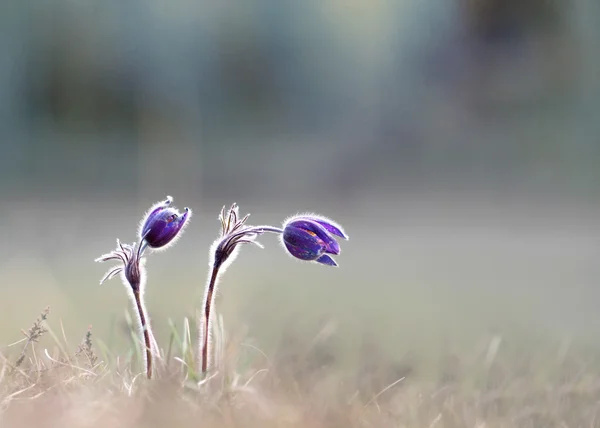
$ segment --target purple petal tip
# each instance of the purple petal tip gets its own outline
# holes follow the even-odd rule
[[[335,262],[336,261],[326,254],[324,254],[315,261],[317,262],[326,265],[336,267],[339,265]]]

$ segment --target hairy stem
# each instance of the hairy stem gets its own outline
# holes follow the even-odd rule
[[[214,297],[214,292],[216,285],[220,265],[214,265],[209,282],[206,289],[203,312],[203,317],[201,325],[202,332],[201,339],[201,373],[206,374],[208,368],[209,352],[209,348],[210,344],[209,335],[210,318],[211,316]]]
[[[146,374],[148,379],[152,379],[153,366],[152,343],[152,335],[150,329],[150,327],[147,322],[147,318],[144,307],[142,301],[141,294],[139,290],[134,290],[133,292],[136,305],[139,317],[144,340],[146,359],[145,357],[146,369]]]
[[[277,227],[269,226],[255,226],[251,228],[260,232],[267,232],[276,233],[280,234],[284,232],[283,229]]]
[[[226,262],[231,257],[235,250],[238,244],[251,242],[250,238],[265,232],[278,233],[283,233],[282,229],[276,227],[263,225],[243,228],[239,228],[243,221],[236,223],[230,232],[229,227],[224,224],[222,237],[220,241],[216,241],[212,265],[212,271],[205,289],[205,293],[203,305],[203,310],[199,324],[199,333],[200,351],[198,356],[200,369],[203,375],[207,374],[211,352],[210,333],[210,323],[215,291],[217,284],[219,272]]]

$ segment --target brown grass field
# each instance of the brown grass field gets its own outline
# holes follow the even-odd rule
[[[439,370],[434,377],[416,373],[408,355],[403,362],[387,363],[367,340],[359,361],[352,367],[343,367],[328,344],[335,332],[331,325],[325,325],[307,350],[292,349],[284,344],[271,359],[240,337],[219,342],[217,371],[208,380],[200,383],[193,381],[194,373],[184,363],[194,364],[188,342],[174,332],[153,380],[145,380],[136,351],[120,357],[100,352],[91,333],[74,350],[51,328],[47,320],[32,325],[25,339],[17,345],[24,353],[16,353],[17,359],[3,358],[0,373],[0,426],[5,427],[159,427],[166,426],[191,427],[479,427],[600,427],[600,379],[597,355],[575,354],[566,342],[553,353],[522,354],[510,355],[502,351],[503,339],[499,336],[492,337],[470,354],[459,355],[450,353],[440,358]],[[35,343],[44,336],[53,337],[54,346],[43,349]]]
[[[137,335],[123,312],[128,304],[119,281],[97,286],[106,266],[93,265],[92,259],[112,247],[114,233],[100,230],[77,251],[53,260],[53,272],[44,258],[26,258],[32,247],[13,248],[14,255],[1,268],[3,283],[20,285],[3,289],[3,309],[0,313],[0,427],[365,427],[600,427],[600,351],[596,331],[600,323],[597,309],[597,228],[592,216],[558,212],[553,218],[530,215],[531,221],[517,222],[479,210],[480,224],[460,213],[435,212],[429,218],[405,209],[401,220],[381,214],[378,226],[395,239],[383,243],[357,208],[345,226],[353,238],[344,244],[338,270],[293,261],[265,237],[265,250],[247,248],[224,277],[217,305],[215,369],[209,379],[199,383],[194,367],[197,344],[196,317],[206,271],[206,251],[215,231],[190,229],[174,249],[149,261],[148,308],[163,356],[151,381],[145,380]],[[34,322],[38,313],[49,303],[48,319]],[[94,327],[86,337],[87,325]]]

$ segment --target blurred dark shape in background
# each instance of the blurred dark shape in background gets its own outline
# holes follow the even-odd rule
[[[0,103],[2,126],[1,188],[4,194],[56,198],[163,190],[167,187],[200,191],[207,196],[220,195],[222,188],[261,188],[264,194],[352,192],[382,190],[488,187],[510,189],[513,185],[560,187],[588,193],[597,181],[599,150],[597,116],[599,102],[597,28],[600,6],[592,0],[557,1],[537,0],[374,1],[356,0],[345,2],[310,0],[293,6],[274,0],[220,3],[180,0],[170,3],[145,1],[86,3],[56,0],[51,2],[13,2],[3,3],[0,75]]]

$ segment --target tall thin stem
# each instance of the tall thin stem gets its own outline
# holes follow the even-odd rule
[[[201,370],[204,375],[208,371],[209,350],[210,343],[209,336],[210,318],[212,313],[212,309],[214,298],[214,292],[216,285],[220,265],[215,265],[213,267],[209,282],[205,293],[202,324],[201,329],[202,329],[201,362]]]
[[[135,243],[133,245],[123,244],[117,239],[117,249],[100,257],[95,261],[104,262],[110,260],[117,260],[122,262],[122,266],[118,266],[111,269],[104,277],[101,281],[101,284],[119,273],[121,273],[124,286],[127,288],[128,295],[133,302],[138,316],[139,327],[142,331],[143,340],[145,347],[145,362],[146,374],[148,379],[152,378],[153,371],[154,353],[159,359],[161,358],[159,349],[150,327],[149,318],[146,313],[143,301],[143,293],[145,285],[145,274],[142,257],[148,244],[144,239],[137,247]]]
[[[134,298],[139,317],[144,340],[146,358],[145,356],[146,370],[146,374],[148,379],[152,379],[153,366],[152,343],[150,328],[147,322],[147,318],[144,307],[142,301],[140,290],[139,289],[133,291]]]
[[[200,369],[202,374],[206,375],[208,370],[211,353],[210,330],[210,324],[214,302],[215,292],[216,287],[220,270],[226,268],[228,260],[230,263],[235,252],[237,245],[244,243],[257,243],[253,240],[256,236],[266,232],[276,233],[280,234],[284,231],[279,228],[267,225],[247,227],[243,226],[248,216],[238,220],[237,206],[234,204],[227,216],[223,210],[219,218],[222,225],[222,234],[220,239],[215,241],[212,258],[212,270],[205,289],[205,293],[203,305],[203,310],[199,324],[199,341],[200,351],[198,356]]]

